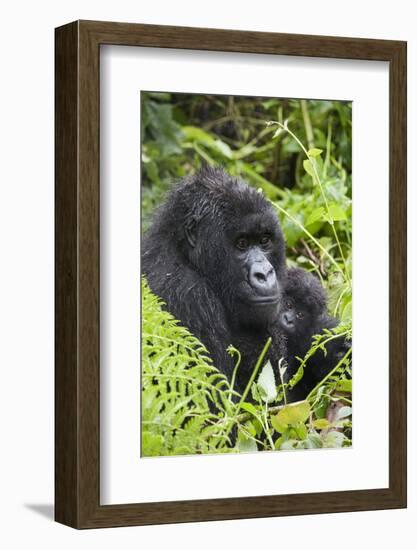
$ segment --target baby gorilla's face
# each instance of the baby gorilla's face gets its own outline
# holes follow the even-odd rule
[[[305,305],[288,297],[284,301],[279,317],[280,325],[287,335],[295,335],[298,333],[303,333],[310,322],[311,313],[306,309]]]

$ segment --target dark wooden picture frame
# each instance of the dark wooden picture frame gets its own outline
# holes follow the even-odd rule
[[[406,42],[268,33],[85,21],[77,21],[56,29],[56,142],[56,276],[55,465],[55,521],[77,528],[90,528],[321,513],[402,508],[406,506]],[[99,490],[100,403],[99,308],[99,199],[99,68],[100,46],[109,44],[151,47],[381,61],[389,62],[390,107],[389,214],[389,458],[389,488],[318,493],[116,505],[100,505]]]

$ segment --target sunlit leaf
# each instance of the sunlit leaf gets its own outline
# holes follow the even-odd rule
[[[276,386],[275,377],[271,363],[267,361],[260,374],[257,382],[258,389],[263,400],[269,403],[275,400],[277,395],[277,391]]]
[[[337,382],[336,389],[338,391],[350,393],[352,393],[352,380],[347,379],[345,380],[340,380]]]
[[[311,412],[309,403],[305,401],[295,405],[288,405],[281,409],[275,417],[273,423],[274,427],[281,433],[290,426],[294,426],[301,422],[305,422],[308,418]]]
[[[337,412],[336,416],[336,420],[339,420],[348,417],[352,415],[352,408],[349,406],[342,406]]]
[[[333,220],[333,221],[337,221],[346,220],[347,218],[346,212],[339,204],[333,203],[329,205],[329,214]]]
[[[321,430],[329,428],[330,424],[328,420],[324,418],[319,418],[321,419],[316,419],[313,423],[313,427],[319,430]]]
[[[313,158],[316,157],[320,156],[322,152],[322,149],[315,148],[311,148],[313,149],[308,150],[308,156]]]
[[[315,176],[313,166],[311,160],[307,159],[306,158],[303,162],[303,166],[305,170],[309,175],[313,177]]]
[[[306,220],[305,225],[308,226],[312,224],[317,221],[325,219],[324,218],[325,211],[324,207],[320,206],[311,212],[309,216],[308,216]]]
[[[252,414],[256,417],[259,413],[256,408],[252,403],[243,403],[240,408],[243,410]]]

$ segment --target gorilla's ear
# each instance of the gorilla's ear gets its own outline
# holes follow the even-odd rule
[[[184,225],[184,230],[185,236],[189,245],[193,248],[195,247],[196,243],[196,237],[197,221],[195,217],[191,215],[191,217],[187,219]]]

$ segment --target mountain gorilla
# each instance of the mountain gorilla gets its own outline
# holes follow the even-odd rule
[[[218,369],[231,379],[234,362],[225,350],[231,343],[242,353],[242,362],[238,371],[235,388],[242,393],[248,382],[253,368],[270,333],[273,339],[268,358],[276,369],[280,358],[285,356],[285,339],[280,330],[276,330],[276,314],[281,298],[281,284],[285,276],[285,247],[283,235],[274,209],[262,195],[239,179],[233,178],[219,168],[206,167],[193,176],[184,179],[173,187],[165,202],[155,214],[151,228],[145,233],[143,241],[142,268],[152,291],[163,299],[168,310],[206,345]]]
[[[336,318],[329,316],[327,312],[327,300],[325,291],[317,277],[300,268],[292,268],[287,271],[286,279],[283,285],[283,296],[278,325],[287,337],[287,351],[288,369],[285,377],[290,378],[297,370],[300,363],[295,357],[303,358],[311,346],[313,335],[319,334],[325,329],[332,329],[340,323]],[[331,371],[343,357],[350,346],[349,342],[342,337],[338,337],[326,344],[327,355],[319,349],[307,362],[303,377],[289,393],[290,401],[303,400],[315,386],[321,380]]]

